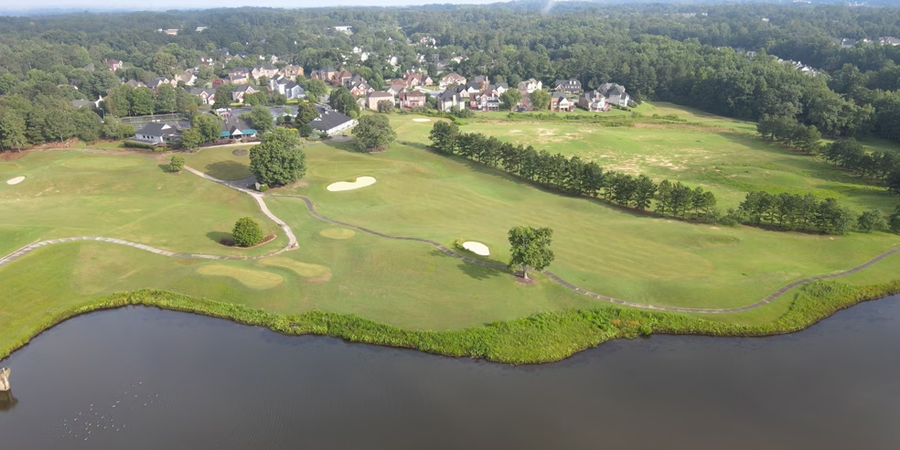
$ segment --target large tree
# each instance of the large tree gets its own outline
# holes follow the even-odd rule
[[[155,96],[155,110],[159,113],[171,113],[175,111],[177,107],[177,93],[175,88],[168,84],[163,84],[158,87]]]
[[[250,149],[250,169],[256,175],[258,182],[271,186],[280,186],[292,183],[300,179],[304,176],[306,169],[305,153],[300,149],[300,140],[296,130],[285,128],[277,128],[262,135],[260,144]]]
[[[204,139],[200,130],[192,127],[183,131],[180,139],[180,143],[183,148],[188,149],[193,149],[198,148],[200,144],[204,142]]]
[[[255,106],[247,116],[247,118],[254,129],[261,133],[263,133],[273,128],[274,125],[272,116],[269,110],[263,106]]]
[[[453,122],[438,121],[434,124],[429,136],[429,137],[432,142],[432,147],[439,152],[447,154],[451,154],[455,153],[456,146],[456,142],[459,137],[459,129],[457,124]]]
[[[0,118],[0,149],[13,148],[19,150],[28,144],[26,136],[26,120],[18,114],[10,111],[3,114]]]
[[[217,87],[215,93],[215,98],[214,102],[212,106],[213,109],[228,108],[230,105],[232,98],[232,94],[234,89],[234,85],[230,84],[224,84]]]
[[[243,217],[235,223],[232,234],[233,234],[234,244],[241,247],[250,247],[257,244],[263,240],[263,234],[260,225],[250,217]]]
[[[328,103],[332,108],[342,113],[351,117],[358,117],[360,110],[355,98],[346,87],[339,87],[330,93]]]
[[[217,118],[211,114],[195,114],[191,121],[191,127],[199,132],[201,138],[201,142],[209,142],[218,139],[221,135],[221,127]]]
[[[509,268],[513,270],[521,268],[523,277],[528,280],[527,271],[530,267],[539,271],[550,265],[554,258],[554,253],[549,248],[552,238],[553,230],[549,228],[538,228],[523,226],[518,226],[509,230],[508,237],[511,246]]]
[[[318,102],[321,98],[327,94],[327,88],[324,82],[321,80],[310,78],[299,78],[298,82],[304,90],[308,99],[313,102]]]
[[[499,96],[504,108],[508,110],[514,110],[522,98],[521,92],[516,89],[509,89]]]
[[[549,108],[550,103],[551,99],[550,95],[548,91],[539,89],[534,91],[530,94],[531,103],[534,110],[545,110]]]
[[[391,127],[387,116],[381,115],[365,115],[359,119],[358,125],[353,129],[354,141],[354,145],[359,151],[366,152],[378,151],[382,150],[392,143],[396,138],[396,133]]]
[[[296,122],[297,126],[300,126],[308,124],[317,117],[319,116],[318,111],[314,103],[309,102],[302,102],[298,104],[298,112],[296,118]]]

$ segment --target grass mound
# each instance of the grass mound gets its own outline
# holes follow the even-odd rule
[[[331,272],[330,268],[320,265],[301,262],[285,257],[272,257],[263,259],[257,263],[264,267],[282,267],[290,270],[302,277],[307,278],[316,278],[330,276]]]
[[[252,289],[263,290],[273,288],[283,283],[283,278],[279,275],[269,272],[249,269],[219,264],[212,264],[197,268],[196,272],[202,275],[219,276],[229,277]]]

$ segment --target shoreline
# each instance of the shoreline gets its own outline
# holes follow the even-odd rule
[[[144,306],[229,320],[238,324],[262,327],[284,335],[314,335],[338,338],[350,342],[416,350],[445,357],[468,357],[497,363],[517,365],[553,363],[614,339],[628,339],[655,334],[724,337],[763,337],[799,332],[840,311],[865,301],[881,299],[900,293],[900,278],[882,284],[855,286],[833,281],[818,281],[801,287],[787,312],[773,322],[759,325],[745,325],[722,323],[684,314],[639,310],[614,306],[591,309],[574,309],[536,314],[522,318],[465,329],[441,331],[411,330],[381,323],[350,314],[341,314],[314,310],[299,314],[281,314],[159,290],[140,290],[97,298],[94,302],[57,313],[35,326],[31,334],[14,343],[0,346],[0,363],[45,331],[67,320],[93,312],[132,306]]]

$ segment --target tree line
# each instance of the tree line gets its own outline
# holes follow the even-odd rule
[[[862,144],[851,138],[838,140],[826,146],[823,153],[826,160],[851,171],[859,175],[878,180],[884,183],[889,191],[896,194],[900,194],[900,153],[876,151],[870,153],[866,152]]]
[[[747,194],[744,200],[740,204],[738,209],[744,222],[755,226],[768,225],[778,229],[796,231],[811,231],[829,234],[845,234],[853,229],[858,217],[848,208],[840,206],[834,198],[820,200],[812,194],[805,195],[785,193],[773,194],[762,191],[755,191]],[[884,221],[882,214],[878,211],[878,216]],[[864,231],[874,231],[872,228]]]
[[[716,200],[714,194],[699,187],[691,188],[681,183],[667,180],[657,183],[644,174],[637,175],[605,170],[594,161],[586,161],[577,156],[568,158],[559,153],[551,154],[545,150],[537,150],[531,146],[515,145],[478,133],[461,133],[456,123],[440,121],[435,123],[429,136],[434,149],[440,153],[456,155],[493,167],[498,167],[514,175],[570,194],[599,198],[624,207],[647,211],[655,200],[656,212],[674,217],[711,221],[717,217]]]

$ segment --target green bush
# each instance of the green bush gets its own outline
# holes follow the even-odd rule
[[[250,217],[243,217],[236,222],[232,232],[235,245],[242,247],[250,247],[257,244],[262,241],[263,237],[262,229],[258,223]]]

